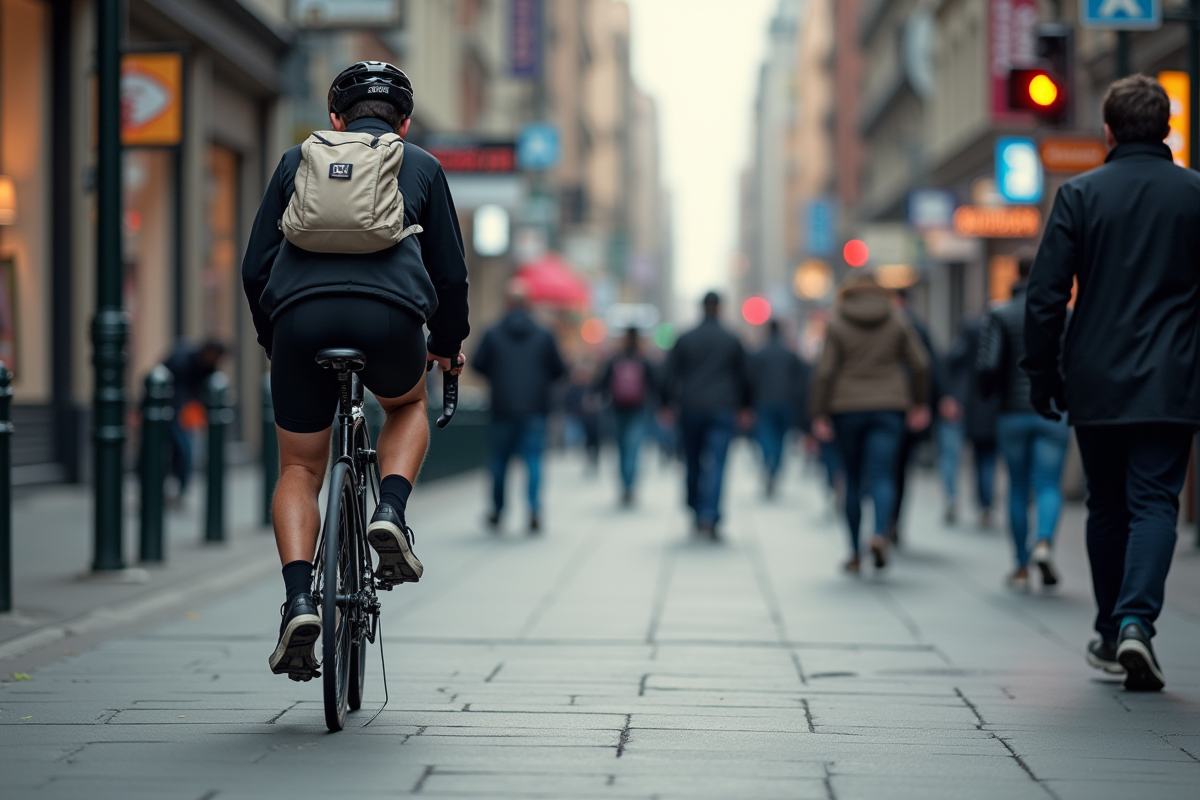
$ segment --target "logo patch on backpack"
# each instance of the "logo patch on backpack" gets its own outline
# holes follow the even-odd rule
[[[329,178],[350,179],[353,165],[349,163],[331,163],[329,170]]]

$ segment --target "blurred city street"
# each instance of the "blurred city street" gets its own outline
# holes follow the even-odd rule
[[[845,536],[810,474],[793,459],[776,499],[764,502],[750,448],[736,447],[723,543],[696,543],[680,510],[680,474],[648,452],[637,510],[618,509],[614,463],[607,453],[596,477],[572,454],[551,459],[544,535],[528,537],[515,514],[501,536],[484,532],[485,488],[478,474],[423,486],[410,507],[426,577],[384,597],[383,627],[391,698],[376,721],[364,728],[383,700],[377,648],[370,651],[366,699],[340,735],[324,731],[320,681],[299,685],[266,670],[283,592],[274,573],[187,600],[166,624],[149,623],[76,654],[69,639],[0,663],[7,676],[31,659],[46,663],[25,680],[0,683],[0,764],[5,797],[174,799],[315,796],[897,798],[1192,798],[1200,781],[1200,566],[1191,529],[1182,531],[1161,626],[1160,658],[1170,681],[1165,693],[1133,694],[1088,668],[1082,655],[1093,612],[1078,506],[1064,517],[1058,551],[1064,581],[1057,594],[1014,594],[1001,585],[1010,554],[1002,531],[942,526],[936,486],[923,475],[916,483],[905,530],[906,544],[882,576],[841,574]],[[267,552],[265,535],[239,551],[244,565]],[[176,561],[201,568],[202,553],[183,551]]]

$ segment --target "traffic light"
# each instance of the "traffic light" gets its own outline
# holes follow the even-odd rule
[[[1010,73],[1008,88],[1008,103],[1011,110],[1033,112],[1040,120],[1052,125],[1070,125],[1074,64],[1073,32],[1070,26],[1058,23],[1038,25],[1036,35],[1035,62],[1013,69]]]

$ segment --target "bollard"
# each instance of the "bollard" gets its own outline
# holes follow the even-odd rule
[[[164,535],[164,489],[167,466],[166,459],[170,425],[174,415],[172,403],[174,392],[172,373],[160,363],[152,369],[145,379],[143,400],[140,463],[140,487],[141,497],[140,520],[140,562],[161,563],[165,561]]]
[[[216,371],[208,378],[205,389],[205,403],[207,414],[207,438],[208,442],[206,466],[207,497],[204,538],[206,542],[222,542],[225,538],[225,443],[227,430],[232,419],[233,411],[228,402],[229,386],[228,380],[222,372]]]
[[[262,399],[262,442],[261,447],[263,474],[262,526],[271,526],[273,496],[279,477],[279,458],[277,433],[275,427],[270,379],[270,374],[266,373],[263,378]]]
[[[4,364],[0,361],[0,612],[12,611],[13,605],[12,580],[12,551],[11,532],[12,528],[11,455],[11,438],[14,430],[11,420],[11,406],[13,391],[11,385],[11,374]]]

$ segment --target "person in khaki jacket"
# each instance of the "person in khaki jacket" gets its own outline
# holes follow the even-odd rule
[[[850,534],[851,556],[844,569],[857,574],[860,568],[861,503],[864,479],[873,501],[875,532],[870,544],[876,569],[886,566],[887,530],[895,497],[895,466],[906,424],[910,430],[922,430],[930,424],[927,402],[931,360],[918,335],[892,304],[892,293],[868,276],[854,276],[840,286],[834,313],[828,325],[823,353],[813,375],[810,400],[814,435],[821,441],[835,441],[846,466],[845,510]]]

